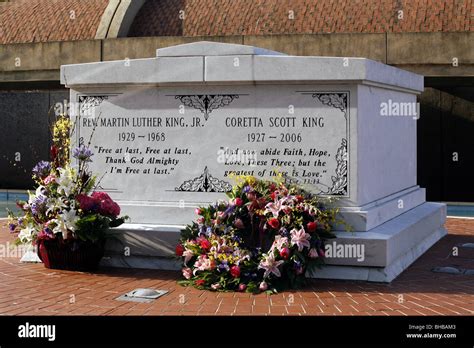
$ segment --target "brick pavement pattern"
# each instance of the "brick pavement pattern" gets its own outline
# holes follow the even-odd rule
[[[129,269],[102,269],[94,274],[44,269],[43,264],[30,264],[20,263],[18,258],[0,258],[0,315],[279,315],[374,315],[378,316],[441,315],[474,315],[474,275],[457,275],[431,272],[432,268],[438,266],[452,266],[474,269],[474,258],[449,256],[454,247],[462,243],[474,243],[474,220],[462,219],[449,219],[446,224],[449,234],[436,244],[390,284],[372,283],[358,281],[312,280],[310,284],[301,290],[282,293],[270,296],[265,294],[254,295],[245,293],[220,293],[181,287],[176,282],[180,277],[179,272]],[[151,288],[169,290],[168,294],[151,303],[120,302],[115,298],[136,288]],[[0,220],[0,245],[13,240],[5,225],[5,220]]]

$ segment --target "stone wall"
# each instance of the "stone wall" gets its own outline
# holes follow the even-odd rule
[[[67,90],[35,91],[18,91],[0,91],[0,128],[2,136],[0,138],[0,189],[26,189],[32,186],[30,175],[32,167],[40,160],[49,160],[49,149],[51,141],[49,125],[54,118],[54,110],[48,115],[49,110],[57,103],[62,103],[70,98]]]
[[[474,168],[474,159],[472,134],[474,134],[474,100],[467,98],[461,98],[455,95],[433,88],[426,88],[419,98],[421,110],[418,122],[418,183],[423,187],[427,187],[427,200],[458,202],[474,202],[474,185],[472,185],[472,168]],[[474,87],[465,87],[465,94],[474,97]]]
[[[461,32],[457,33],[381,33],[369,34],[361,33],[343,34],[258,35],[214,36],[188,37],[176,36],[162,37],[124,38],[113,39],[2,45],[0,57],[0,84],[23,81],[59,81],[59,69],[61,65],[91,62],[155,57],[157,48],[205,40],[256,46],[293,55],[359,57],[369,58],[426,76],[474,76],[474,51],[472,47],[474,32]]]

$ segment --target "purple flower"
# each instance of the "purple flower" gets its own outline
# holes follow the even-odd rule
[[[243,190],[244,193],[248,193],[251,189],[252,188],[248,185],[244,187]]]
[[[12,223],[10,223],[9,226],[9,230],[12,232],[14,232],[16,227],[16,225]]]
[[[296,260],[295,259],[293,267],[296,273],[297,274],[299,275],[303,273],[304,269],[302,263]]]
[[[284,237],[290,237],[290,233],[289,232],[286,228],[282,227],[280,230],[280,235]]]
[[[234,211],[236,206],[231,205],[225,210],[224,214],[226,215],[230,215]]]
[[[46,196],[40,195],[35,197],[31,205],[31,210],[34,215],[38,215],[42,210],[44,210],[47,198]]]
[[[49,175],[51,168],[50,162],[45,161],[41,161],[37,163],[37,164],[33,169],[32,171],[33,175],[39,178],[43,178]]]
[[[218,268],[220,272],[230,271],[229,270],[229,266],[227,264],[223,263],[219,265]]]
[[[236,242],[241,243],[242,240],[241,239],[239,236],[236,235],[232,237],[232,240]]]
[[[79,147],[76,147],[73,151],[73,157],[81,161],[88,162],[92,162],[92,160],[90,159],[93,155],[92,151],[87,147],[83,145]]]

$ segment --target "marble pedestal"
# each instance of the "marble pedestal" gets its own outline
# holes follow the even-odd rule
[[[326,266],[307,275],[314,278],[360,280],[378,282],[390,282],[394,279],[435,243],[447,234],[444,225],[446,214],[446,205],[426,202],[368,231],[356,232],[336,232],[337,238],[330,241],[339,244],[363,245],[365,252],[363,261],[353,258],[326,258]],[[179,231],[183,226],[138,225],[128,224],[113,231],[113,237],[107,244],[107,254],[102,262],[103,266],[179,270],[183,264],[174,258],[174,251],[179,239]]]

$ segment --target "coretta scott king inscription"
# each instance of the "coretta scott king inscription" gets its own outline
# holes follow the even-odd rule
[[[77,121],[77,140],[79,144],[90,141],[95,155],[92,169],[104,174],[100,185],[113,194],[115,199],[142,201],[187,201],[210,202],[223,197],[219,195],[231,190],[234,175],[249,175],[261,178],[272,178],[282,173],[319,194],[346,197],[348,193],[348,132],[350,92],[346,90],[323,90],[309,86],[259,86],[247,87],[237,86],[233,88],[159,88],[133,89],[110,95],[91,94],[78,96],[80,112]]]

